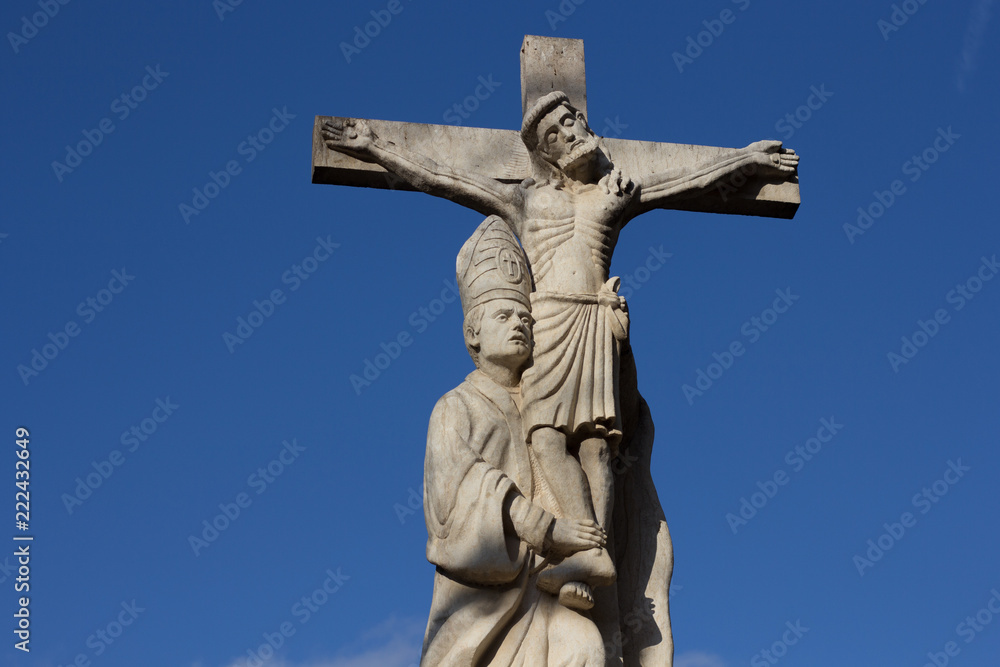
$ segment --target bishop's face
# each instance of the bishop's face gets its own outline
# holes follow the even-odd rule
[[[573,166],[582,160],[591,158],[597,150],[597,140],[584,119],[566,104],[561,104],[542,118],[537,127],[538,137],[538,151],[547,161],[563,170]]]
[[[531,352],[532,318],[529,309],[517,301],[506,299],[497,299],[486,304],[478,335],[479,353],[481,358],[499,366],[513,370],[520,369],[529,359]]]

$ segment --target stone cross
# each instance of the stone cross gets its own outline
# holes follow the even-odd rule
[[[517,131],[445,125],[369,120],[368,124],[381,137],[460,171],[474,172],[507,183],[518,183],[531,175],[528,153]],[[530,36],[524,38],[521,50],[522,113],[539,97],[555,90],[565,91],[574,106],[585,114],[587,106],[583,40]],[[738,172],[718,186],[694,197],[672,200],[664,208],[705,212],[784,218],[792,218],[800,204],[798,179],[763,179]],[[312,183],[409,190],[415,189],[376,164],[364,162],[328,148],[321,133],[322,124],[334,117],[317,116],[314,123],[312,169]],[[671,167],[697,163],[733,149],[704,146],[605,138],[601,140],[616,163],[625,173],[646,173],[664,171]]]
[[[656,208],[792,218],[799,204],[796,154],[776,141],[759,141],[739,149],[596,138],[587,123],[583,41],[525,36],[521,58],[523,120],[518,131],[326,117],[315,118],[312,182],[382,188],[418,189],[488,215],[461,251],[456,265],[463,309],[465,342],[478,369],[436,405],[429,428],[425,478],[428,559],[438,568],[422,664],[479,664],[487,651],[495,652],[489,664],[579,664],[670,667],[672,651],[668,595],[672,564],[672,545],[649,469],[654,424],[648,407],[638,392],[634,358],[628,341],[629,309],[609,268],[620,231],[630,219]],[[628,453],[630,464],[619,474],[608,464],[617,452]],[[509,627],[516,618],[531,618],[528,629]]]

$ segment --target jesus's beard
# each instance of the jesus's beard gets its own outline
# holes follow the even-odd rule
[[[563,171],[575,166],[583,159],[589,159],[594,152],[598,149],[597,139],[592,135],[589,136],[580,144],[569,153],[558,160],[556,165]]]

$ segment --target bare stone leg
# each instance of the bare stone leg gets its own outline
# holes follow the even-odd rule
[[[564,516],[577,519],[587,519],[598,520],[594,513],[587,479],[579,461],[568,452],[566,435],[554,428],[545,427],[536,429],[532,434],[531,448],[544,478]]]
[[[539,428],[532,435],[531,447],[542,473],[564,516],[595,520],[604,528],[609,518],[595,514],[590,486],[581,463],[567,451],[566,436],[554,428]],[[594,604],[591,586],[604,586],[614,582],[616,574],[613,563],[606,549],[600,548],[575,553],[539,574],[538,585],[542,590],[559,595],[560,602],[570,608],[581,610],[590,609]],[[609,500],[604,485],[610,484],[610,470],[607,459],[607,445],[603,439],[591,439],[596,441],[588,447],[588,465],[596,468],[603,452],[605,474],[599,478],[604,494],[601,511],[609,511]]]
[[[592,497],[592,504],[597,522],[606,532],[609,528],[612,514],[614,493],[613,484],[613,476],[610,464],[611,459],[610,446],[604,438],[595,437],[584,440],[580,446],[579,455],[581,467],[588,481]]]

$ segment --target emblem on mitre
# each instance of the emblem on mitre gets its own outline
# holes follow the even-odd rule
[[[475,232],[465,243],[459,252],[456,264],[457,279],[463,310],[466,314],[476,306],[498,299],[509,299],[517,301],[530,308],[531,281],[524,254],[516,238],[507,225],[499,216],[491,216],[482,222]]]

